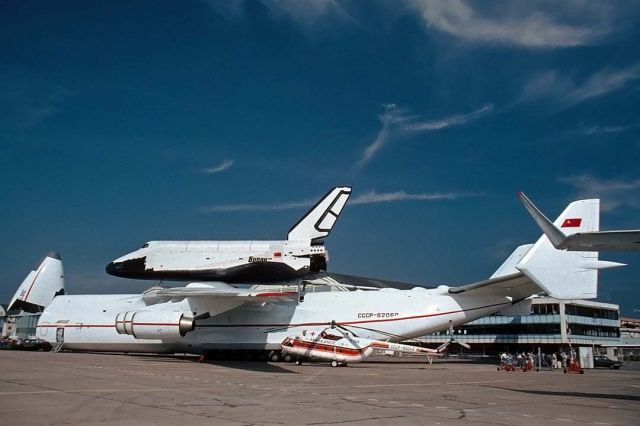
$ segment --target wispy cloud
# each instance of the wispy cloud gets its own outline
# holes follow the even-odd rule
[[[405,191],[385,192],[378,192],[374,190],[351,198],[348,202],[349,205],[358,205],[407,201],[423,201],[454,200],[463,197],[474,196],[479,195],[474,193],[457,193],[453,192],[433,193],[409,193]],[[200,207],[200,211],[207,213],[248,212],[261,212],[278,211],[296,209],[313,206],[318,199],[310,199],[298,201],[287,201],[278,203],[262,204],[226,204]]]
[[[607,2],[583,1],[575,2],[503,2],[493,5],[482,2],[469,2],[462,0],[412,0],[411,4],[419,11],[427,26],[468,42],[499,44],[528,48],[554,48],[578,46],[593,44],[611,31],[613,25],[611,21],[616,16],[616,6]]]
[[[619,133],[629,129],[629,126],[613,126],[601,125],[595,124],[597,125],[583,125],[578,128],[575,132],[580,134],[585,135],[606,134]]]
[[[574,82],[571,78],[560,76],[556,70],[542,72],[529,81],[522,92],[521,101],[533,101],[545,98],[554,99],[567,107],[620,90],[633,81],[640,79],[640,63],[621,69],[605,68],[591,75],[582,82]]]
[[[412,115],[408,109],[401,108],[394,104],[386,104],[384,113],[378,117],[382,126],[373,142],[365,148],[361,158],[357,163],[358,166],[363,166],[369,162],[382,147],[395,138],[404,135],[409,135],[423,132],[434,131],[464,124],[468,122],[476,119],[493,110],[493,105],[487,103],[477,110],[467,114],[459,114],[435,120],[426,120],[418,115]]]
[[[627,83],[640,78],[640,63],[623,69],[614,69],[606,68],[590,76],[584,83],[573,88],[566,96],[568,101],[572,103],[578,103],[591,98],[604,95],[614,91],[622,89]]]
[[[330,20],[340,22],[355,21],[342,4],[336,0],[308,0],[304,1],[296,0],[262,0],[262,2],[272,13],[275,17],[285,17],[290,19],[303,28],[310,28],[315,26],[321,22],[326,22]]]
[[[244,15],[244,0],[203,0],[212,10],[221,16],[229,20],[242,18]]]
[[[214,174],[222,172],[227,170],[232,167],[235,162],[235,160],[226,160],[224,161],[218,165],[202,169],[202,172],[206,174]]]
[[[261,212],[278,211],[302,208],[303,207],[309,207],[313,205],[315,201],[313,200],[304,200],[302,201],[292,201],[268,204],[226,204],[206,206],[199,209],[202,211],[208,213],[244,212]]]
[[[561,177],[558,180],[573,187],[577,190],[576,198],[601,198],[601,210],[606,211],[611,211],[623,206],[627,206],[635,208],[640,208],[640,179],[622,180],[624,179],[604,179],[586,174],[582,175]]]
[[[272,16],[277,19],[288,19],[294,23],[303,30],[307,31],[324,24],[343,23],[358,23],[348,12],[343,2],[336,0],[259,0],[260,4],[269,11]],[[228,19],[237,19],[245,16],[246,9],[248,2],[241,0],[204,0],[215,12]]]
[[[374,190],[358,196],[349,201],[349,204],[354,205],[380,203],[385,203],[403,201],[425,201],[448,200],[454,200],[463,197],[477,195],[472,193],[456,193],[452,192],[444,193],[408,193],[404,191],[388,192],[380,193]]]
[[[9,101],[14,104],[16,109],[23,117],[22,124],[27,127],[36,127],[46,120],[62,111],[65,103],[70,95],[70,92],[66,89],[58,87],[54,89],[48,94],[39,94],[35,95],[24,93],[15,94],[10,97]]]

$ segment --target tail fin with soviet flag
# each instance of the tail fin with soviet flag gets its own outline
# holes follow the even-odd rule
[[[556,249],[552,243],[556,236],[551,225],[563,235],[599,231],[599,199],[588,199],[575,201],[569,204],[560,216],[552,224],[545,216],[546,222],[540,219],[552,232],[543,234],[530,250],[526,253],[515,267],[533,281],[549,295],[561,299],[587,299],[597,297],[597,270],[621,266],[625,266],[618,263],[598,260],[598,251],[567,251]],[[536,219],[539,225],[544,226]]]

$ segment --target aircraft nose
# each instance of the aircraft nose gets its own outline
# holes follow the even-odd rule
[[[108,274],[117,276],[121,270],[122,268],[122,263],[120,262],[110,262],[110,263],[106,265],[105,270]]]
[[[141,258],[124,260],[122,261],[113,261],[106,265],[105,270],[108,274],[116,276],[121,277],[133,278],[140,277],[144,274],[145,268],[145,257],[141,257]]]

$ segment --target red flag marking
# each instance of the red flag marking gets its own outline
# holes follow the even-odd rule
[[[563,228],[574,227],[580,227],[581,225],[582,219],[580,218],[567,218],[563,223],[561,227]]]

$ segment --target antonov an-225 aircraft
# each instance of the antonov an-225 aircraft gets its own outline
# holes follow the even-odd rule
[[[202,281],[216,281],[228,283],[266,283],[281,282],[303,277],[309,274],[326,270],[328,255],[322,240],[329,234],[351,193],[351,187],[334,187],[289,230],[287,240],[273,241],[151,241],[144,244],[141,248],[116,259],[106,266],[106,272],[112,275],[127,278],[155,280]]]
[[[499,311],[507,313],[530,313],[531,296],[543,294],[562,299],[587,299],[596,297],[598,270],[623,265],[598,260],[598,252],[574,252],[555,249],[544,234],[533,244],[518,247],[488,280],[453,287],[442,285],[430,289],[419,287],[408,290],[393,289],[310,292],[302,297],[300,293],[282,293],[239,288],[223,283],[193,283],[177,288],[153,288],[142,294],[55,296],[63,287],[62,266],[59,258],[47,257],[37,270],[31,273],[18,291],[15,300],[42,306],[44,310],[37,326],[37,335],[53,344],[58,343],[71,350],[171,353],[182,352],[202,354],[221,349],[280,351],[283,342],[296,336],[319,334],[333,326],[349,330],[361,338],[393,342],[447,329]],[[572,202],[554,223],[567,234],[596,231],[599,225],[599,199]]]

